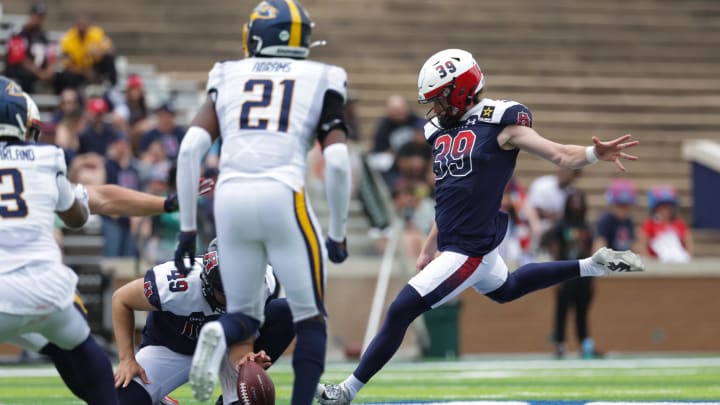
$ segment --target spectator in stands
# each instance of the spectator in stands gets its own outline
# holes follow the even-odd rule
[[[573,169],[559,168],[556,174],[546,175],[536,178],[530,185],[527,198],[528,210],[534,210],[533,216],[539,218],[539,228],[532,231],[538,232],[532,236],[537,240],[540,240],[545,232],[557,221],[562,218],[564,212],[567,196],[574,190],[573,184],[579,176],[581,171],[578,169]]]
[[[528,263],[532,261],[532,237],[533,233],[532,229],[538,229],[538,218],[532,216],[537,212],[534,210],[528,210],[526,202],[527,196],[526,190],[514,176],[513,176],[506,186],[501,205],[501,209],[508,213],[509,217],[508,226],[508,230],[505,238],[499,247],[502,257],[511,263],[519,266]]]
[[[119,134],[106,119],[109,109],[107,101],[104,98],[96,97],[89,100],[87,104],[88,120],[88,124],[79,136],[79,146],[78,153],[82,154],[90,152],[96,153],[102,156],[106,156],[109,144],[117,138]]]
[[[157,121],[155,127],[142,136],[140,143],[140,153],[145,152],[151,143],[157,140],[161,141],[167,157],[173,162],[177,159],[180,143],[185,133],[184,129],[176,125],[175,119],[176,117],[176,110],[172,102],[166,102],[156,109],[155,113]]]
[[[67,87],[77,87],[88,82],[101,83],[108,80],[113,86],[117,83],[117,76],[112,41],[106,35],[102,28],[92,24],[87,16],[80,16],[76,18],[75,26],[69,29],[62,38],[60,44],[61,52],[63,57],[64,69],[56,79],[56,93]]]
[[[78,184],[89,185],[101,185],[106,184],[106,157],[94,153],[77,154],[72,160],[68,167],[69,178],[71,182]]]
[[[141,154],[137,165],[143,189],[146,189],[153,180],[158,178],[158,173],[169,173],[173,163],[168,159],[161,141],[159,139],[152,142],[148,147],[146,151]]]
[[[55,61],[56,57],[54,49],[49,40],[43,26],[47,9],[44,4],[36,3],[30,9],[28,20],[19,33],[12,35],[8,40],[7,45],[4,74],[10,78],[16,80],[25,91],[29,93],[35,92],[35,85],[37,81],[51,81],[55,73]]]
[[[132,152],[129,138],[122,134],[117,134],[108,145],[107,156],[105,167],[107,184],[114,184],[135,190],[140,190],[140,178]],[[132,230],[130,218],[124,217],[114,218],[103,216],[102,229],[104,238],[103,255],[108,257],[123,256],[134,256],[136,252],[136,244]]]
[[[153,217],[151,225],[151,234],[145,252],[146,258],[154,263],[161,263],[168,260],[173,257],[176,241],[176,236],[180,229],[180,221],[178,212],[172,212]],[[171,186],[170,175],[175,176],[175,169],[170,167],[156,166],[150,173],[147,184],[146,192],[161,196],[166,196],[174,191],[174,178]]]
[[[432,150],[425,140],[422,131],[415,131],[412,139],[398,149],[392,169],[385,174],[386,181],[390,184],[396,214],[405,221],[404,237],[405,243],[405,250],[408,256],[414,258],[420,253],[425,237],[429,232],[434,219],[434,203],[433,199],[434,177],[432,170]]]
[[[385,114],[380,120],[375,132],[371,158],[369,162],[373,168],[384,173],[390,169],[394,161],[395,155],[401,147],[407,143],[412,141],[415,136],[416,131],[422,131],[423,122],[410,108],[407,100],[402,95],[393,95],[388,98],[385,109]]]
[[[421,183],[414,182],[410,179],[406,178],[400,178],[396,182],[392,190],[392,197],[394,206],[397,214],[401,217],[404,222],[403,237],[405,252],[408,258],[415,258],[419,255],[426,236],[429,232],[434,219],[434,202],[430,193],[430,189]],[[383,246],[377,246],[379,249]]]
[[[665,262],[688,262],[693,252],[693,243],[692,236],[685,221],[677,215],[678,199],[675,189],[671,186],[663,185],[653,187],[648,193],[648,207],[651,213],[642,225],[638,244],[644,248],[646,254]]]
[[[82,115],[83,111],[83,99],[82,95],[78,89],[68,88],[60,92],[58,109],[53,114],[51,122],[56,125],[63,121],[67,117],[76,117]]]
[[[637,193],[635,185],[633,181],[628,179],[614,179],[610,184],[605,195],[609,208],[599,216],[596,226],[595,249],[606,246],[614,250],[629,250],[634,247],[636,239],[635,225],[632,215],[632,210],[636,202],[637,197]]]
[[[142,79],[138,74],[130,74],[127,78],[126,89],[125,93],[126,103],[128,110],[128,116],[129,132],[134,150],[139,151],[140,140],[142,135],[151,129],[151,123],[149,119],[149,111],[146,103]]]
[[[593,295],[594,285],[594,277],[582,277],[564,282],[557,287],[554,328],[555,355],[561,359],[565,354],[566,347],[565,342],[566,319],[570,307],[574,307],[576,334],[581,347],[581,357],[586,358],[592,358],[600,355],[595,349],[593,339],[589,336],[588,325],[588,314]],[[548,246],[553,260],[576,260],[592,255],[593,235],[592,230],[586,218],[587,207],[585,193],[578,190],[571,190],[567,196],[563,216],[547,234]]]
[[[85,129],[85,116],[83,112],[82,99],[79,92],[75,89],[69,89],[64,90],[60,95],[60,102],[59,107],[53,116],[52,122],[55,124],[55,144],[64,150],[67,163],[69,168],[70,163],[77,154],[80,148],[80,133]]]

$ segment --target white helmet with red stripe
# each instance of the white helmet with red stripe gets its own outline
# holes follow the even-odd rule
[[[469,106],[474,96],[484,88],[485,80],[483,73],[470,52],[458,49],[446,49],[431,56],[423,65],[418,75],[418,102],[422,104],[431,103],[438,101],[443,111],[439,113],[434,109],[428,111],[427,119],[432,119],[437,114],[439,127],[448,128],[457,123]]]

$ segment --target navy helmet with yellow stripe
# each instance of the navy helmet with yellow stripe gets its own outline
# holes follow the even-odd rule
[[[16,138],[22,141],[36,141],[40,134],[40,120],[38,108],[30,96],[22,90],[20,86],[12,80],[4,76],[0,76],[0,138],[10,137],[11,138]]]
[[[306,58],[309,54],[309,49],[311,45],[311,38],[312,24],[306,12],[299,2],[292,0],[265,0],[256,6],[243,30],[243,45],[246,56],[266,56],[277,57]]]

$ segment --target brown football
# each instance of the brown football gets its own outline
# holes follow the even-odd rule
[[[243,364],[238,370],[237,391],[239,400],[242,405],[275,405],[275,388],[272,380],[265,370],[256,362],[251,361]]]

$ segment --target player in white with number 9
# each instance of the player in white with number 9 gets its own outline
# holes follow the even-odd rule
[[[178,162],[178,190],[181,218],[181,228],[175,258],[177,269],[185,269],[183,258],[195,256],[196,186],[200,171],[200,161],[218,135],[222,138],[220,170],[215,193],[215,217],[222,279],[227,291],[227,314],[203,327],[190,371],[190,384],[197,399],[206,400],[212,393],[221,359],[226,347],[237,346],[230,352],[242,355],[251,351],[253,333],[263,321],[262,285],[266,263],[271,263],[286,293],[297,331],[297,341],[293,356],[294,380],[292,405],[311,405],[315,385],[323,372],[326,344],[324,296],[326,254],[332,262],[341,263],[347,256],[345,232],[350,193],[350,167],[343,110],[346,94],[346,72],[342,68],[308,60],[312,24],[302,6],[295,0],[270,0],[261,2],[253,11],[244,34],[245,59],[216,63],[209,74],[206,101],[197,114],[181,144]],[[308,151],[313,147],[316,138],[320,141],[325,159],[326,192],[330,210],[328,237],[323,245],[322,233],[304,190]]]

